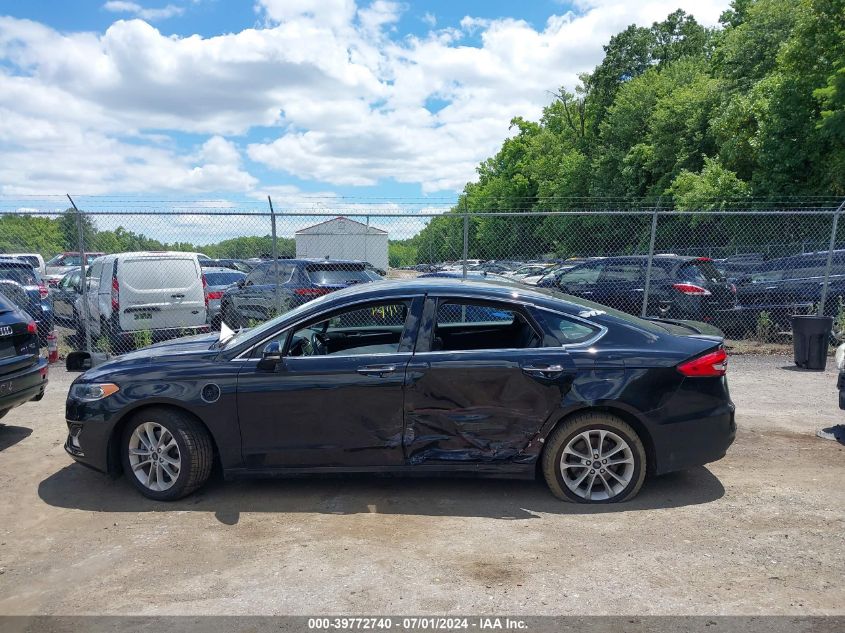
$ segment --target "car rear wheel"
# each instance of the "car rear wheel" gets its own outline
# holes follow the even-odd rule
[[[542,457],[542,467],[545,479],[553,494],[562,500],[580,503],[611,503],[629,500],[638,493],[644,480],[646,469],[646,456],[642,442],[631,426],[615,416],[601,412],[589,412],[577,415],[556,428],[547,439]]]
[[[124,471],[134,486],[143,494],[151,499],[167,501],[179,499],[193,492],[204,484],[211,472],[213,454],[211,438],[206,428],[189,416],[178,411],[164,408],[152,408],[137,413],[125,428],[122,438],[122,459]]]

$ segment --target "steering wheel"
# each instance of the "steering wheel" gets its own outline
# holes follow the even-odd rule
[[[324,355],[328,354],[328,336],[323,332],[314,332],[311,337],[311,343],[313,350],[312,355]]]

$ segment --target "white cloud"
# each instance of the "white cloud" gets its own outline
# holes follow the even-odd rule
[[[650,0],[641,4],[616,0],[578,0],[577,12],[551,17],[540,29],[518,19],[463,18],[460,27],[435,29],[436,17],[423,17],[434,29],[423,36],[403,36],[395,32],[405,4],[383,0],[355,4],[354,0],[258,0],[255,6],[264,26],[213,37],[164,35],[147,22],[170,8],[147,9],[136,3],[113,0],[104,7],[143,19],[118,20],[103,33],[62,33],[32,21],[0,16],[0,186],[7,192],[72,190],[90,192],[166,190],[256,192],[262,187],[240,158],[244,155],[279,174],[332,185],[374,185],[387,180],[420,184],[424,191],[457,190],[475,175],[475,166],[498,149],[513,116],[538,117],[552,90],[576,84],[578,73],[592,68],[602,57],[602,44],[630,23],[648,24],[681,7],[709,26],[715,24],[728,0]],[[185,148],[170,137],[175,131],[198,134],[207,139]],[[261,125],[263,140],[247,142],[240,136]],[[426,107],[438,103],[435,113]]]
[[[175,5],[169,4],[161,8],[145,8],[137,3],[125,0],[109,0],[103,5],[103,9],[111,12],[120,13],[128,13],[145,20],[153,21],[166,19],[183,14],[185,10],[181,7]]]

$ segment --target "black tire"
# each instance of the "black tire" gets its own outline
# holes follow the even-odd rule
[[[203,425],[188,415],[177,410],[164,407],[154,407],[137,412],[127,424],[121,438],[120,452],[124,473],[133,485],[146,497],[161,501],[170,501],[179,499],[192,493],[203,485],[210,475],[213,463],[213,450],[211,436]],[[130,464],[129,450],[130,440],[135,429],[145,423],[153,423],[164,427],[173,437],[179,450],[181,465],[178,475],[170,487],[165,490],[154,490],[147,487],[135,474]]]
[[[4,410],[0,410],[0,419],[1,419],[11,410],[9,409],[2,409]]]
[[[545,480],[551,491],[557,498],[569,502],[598,504],[623,502],[631,499],[639,492],[646,474],[646,454],[641,440],[632,427],[622,420],[612,415],[598,411],[577,414],[558,426],[547,438],[542,456],[542,469]],[[633,472],[629,484],[609,498],[597,500],[589,500],[576,494],[565,484],[560,464],[564,449],[575,436],[590,430],[599,431],[603,430],[610,431],[623,439],[630,449],[633,460]]]

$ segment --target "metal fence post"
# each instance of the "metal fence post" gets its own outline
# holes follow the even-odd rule
[[[659,200],[653,211],[652,217],[650,241],[644,286],[643,300],[642,302],[641,315],[644,319],[647,314],[650,288],[651,276],[654,253],[655,247],[657,223],[660,203]]]
[[[830,274],[832,266],[833,253],[835,246],[839,217],[841,212],[845,206],[845,199],[834,212],[832,223],[832,228],[830,237],[823,284],[822,289],[820,302],[817,311],[817,316],[823,316],[828,292]]]
[[[370,226],[370,217],[368,214],[366,217],[366,229],[364,239],[364,260],[368,263],[368,246]]]
[[[281,315],[281,308],[279,290],[278,252],[277,249],[277,237],[276,218],[270,194],[268,196],[268,202],[270,210],[271,222],[271,230],[272,242],[271,253],[274,263],[274,292],[276,316]]]
[[[462,278],[466,280],[467,274],[468,243],[469,221],[469,215],[465,203],[464,207],[463,228],[463,255]]]
[[[81,213],[72,199],[69,194],[66,194],[76,213],[76,218],[78,238],[78,249],[80,254],[81,270],[81,277],[83,309],[83,326],[85,345],[85,351],[90,354],[92,350],[90,327],[90,307],[88,301],[88,280],[86,274],[86,263],[84,239],[84,231],[83,218]]]

